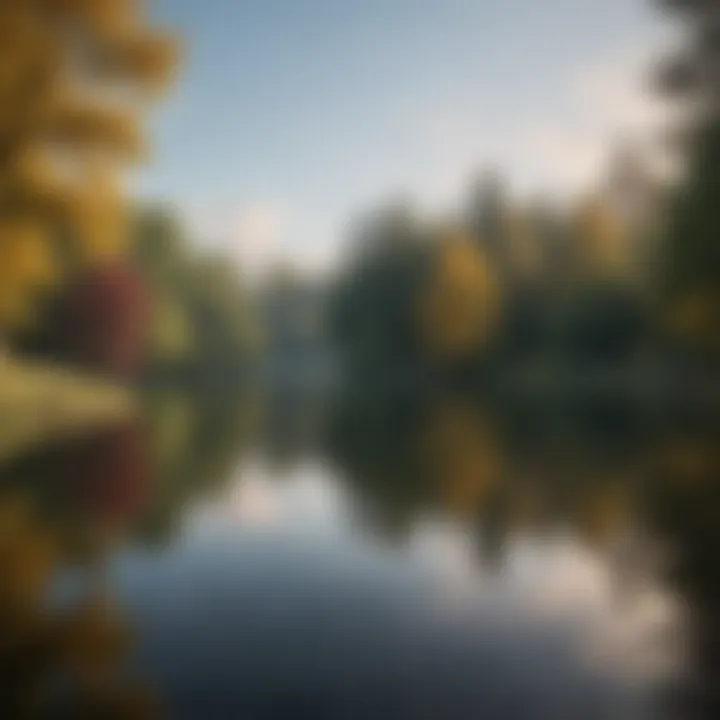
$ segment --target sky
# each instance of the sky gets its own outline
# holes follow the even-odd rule
[[[148,0],[155,21],[182,34],[187,50],[177,83],[149,123],[153,160],[136,175],[135,192],[173,205],[183,215],[197,244],[221,249],[249,271],[261,273],[281,258],[312,271],[328,269],[342,256],[347,224],[361,212],[401,197],[430,212],[451,211],[460,205],[473,175],[486,166],[500,167],[517,194],[549,193],[562,196],[591,186],[600,176],[613,144],[637,136],[648,137],[662,111],[646,86],[649,61],[666,49],[667,27],[661,25],[647,0],[238,0]]]

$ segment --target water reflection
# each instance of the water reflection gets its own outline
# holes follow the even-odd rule
[[[0,541],[0,604],[2,611],[0,658],[3,679],[0,700],[4,717],[131,717],[153,716],[156,701],[150,689],[122,670],[129,647],[129,628],[97,576],[97,566],[86,568],[85,581],[71,602],[60,602],[53,585],[59,571],[69,560],[62,530],[41,513],[30,498],[3,493],[0,503],[2,534]]]
[[[19,460],[4,469],[0,507],[4,678],[3,706],[14,716],[62,707],[96,717],[102,701],[122,718],[153,712],[172,717],[296,717],[521,718],[714,716],[713,678],[718,666],[718,566],[711,551],[718,545],[717,423],[710,417],[667,415],[660,424],[647,409],[610,404],[537,411],[525,404],[480,399],[467,392],[326,398],[277,395],[261,403],[246,395],[233,397],[161,387],[144,391],[141,415]]]
[[[670,707],[682,717],[716,717],[718,702],[712,679],[718,668],[718,628],[717,564],[712,549],[717,546],[718,534],[714,511],[718,484],[717,417],[686,410],[657,415],[656,408],[594,397],[540,405],[475,399],[467,394],[386,399],[355,396],[340,404],[330,425],[329,451],[341,467],[350,468],[348,476],[369,512],[373,529],[407,540],[430,515],[459,530],[466,551],[473,555],[474,568],[499,569],[504,582],[512,571],[513,549],[520,538],[536,549],[549,538],[565,537],[573,553],[602,559],[607,568],[607,591],[594,590],[589,594],[613,598],[606,610],[618,625],[609,635],[634,636],[627,618],[644,606],[648,618],[664,621],[650,633],[655,642],[640,665],[647,671],[662,657],[673,670],[673,679],[660,681],[663,708]],[[583,568],[579,565],[567,575],[571,586],[582,586]],[[567,609],[576,611],[579,598],[572,598]],[[540,601],[530,592],[532,607]],[[560,579],[549,587],[563,588]]]

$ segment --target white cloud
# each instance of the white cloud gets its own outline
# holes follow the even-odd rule
[[[492,105],[482,93],[467,90],[448,93],[449,101],[428,107],[427,101],[401,99],[392,119],[395,125],[406,128],[401,142],[394,139],[379,160],[371,153],[368,162],[376,160],[371,172],[365,172],[362,199],[384,198],[393,192],[404,191],[422,207],[437,210],[448,209],[461,200],[472,173],[490,163],[505,172],[512,186],[522,193],[541,191],[565,197],[593,186],[601,177],[611,153],[618,143],[627,141],[652,154],[662,151],[660,128],[670,119],[664,102],[652,87],[650,75],[657,55],[666,43],[659,36],[641,46],[613,51],[610,55],[567,69],[564,84],[556,93],[546,93],[545,103],[528,116],[519,115],[501,126],[493,115]]]
[[[376,143],[349,149],[340,169],[329,174],[330,184],[322,193],[292,197],[292,204],[270,197],[218,203],[192,215],[197,236],[228,251],[245,268],[260,274],[275,262],[285,258],[304,270],[321,271],[331,267],[343,253],[343,228],[352,215],[399,192],[415,200],[421,208],[442,212],[461,202],[471,174],[489,162],[505,170],[512,185],[522,193],[544,191],[565,199],[599,182],[616,143],[627,140],[654,154],[662,152],[659,129],[671,119],[661,99],[655,95],[648,79],[657,49],[665,44],[657,39],[653,44],[623,51],[568,72],[564,91],[552,97],[532,115],[500,127],[489,118],[487,99],[470,92],[449,93],[449,102],[435,104],[430,110],[424,98],[397,98],[398,106],[389,111],[388,125],[396,129],[390,141],[381,132]],[[320,180],[315,176],[307,182],[311,189]]]
[[[579,187],[584,187],[592,183],[599,175],[606,152],[604,145],[593,133],[579,131],[575,129],[547,124],[538,124],[528,128],[520,137],[520,143],[529,157],[542,167],[543,182],[547,182],[552,189],[564,193]]]
[[[279,205],[269,202],[256,202],[239,207],[235,212],[230,224],[230,241],[232,245],[231,249],[243,265],[255,268],[266,265],[276,256],[286,228],[286,213]]]
[[[575,80],[574,95],[587,111],[593,113],[597,122],[610,125],[621,124],[628,129],[645,129],[656,121],[660,104],[659,96],[651,89],[649,70],[652,66],[655,52],[645,48],[623,53],[607,62],[589,67],[578,74]]]
[[[322,273],[333,266],[340,251],[340,235],[336,215],[329,211],[315,212],[305,208],[292,208],[287,204],[272,200],[257,199],[249,201],[207,203],[201,206],[196,204],[187,211],[187,221],[193,237],[202,245],[220,251],[252,277],[261,277],[278,263],[286,261],[301,272]]]
[[[203,244],[222,251],[240,266],[252,272],[262,271],[276,260],[288,226],[286,210],[278,203],[266,200],[256,200],[244,202],[208,205],[190,210],[188,220],[193,234],[200,239]]]
[[[630,143],[652,158],[661,152],[660,131],[669,120],[669,107],[651,86],[650,75],[656,55],[655,48],[647,47],[623,52],[609,59],[580,69],[571,80],[567,89],[567,101],[550,114],[541,115],[519,132],[519,145],[534,163],[541,166],[549,184],[562,192],[582,190],[598,181],[615,146],[619,143]]]

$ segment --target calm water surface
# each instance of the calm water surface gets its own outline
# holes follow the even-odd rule
[[[403,541],[390,543],[356,513],[356,501],[339,474],[317,458],[307,457],[278,472],[258,458],[240,465],[227,490],[214,500],[188,509],[183,529],[167,549],[152,553],[133,550],[122,553],[113,563],[111,584],[140,640],[133,662],[134,670],[158,689],[174,717],[634,718],[659,717],[656,692],[678,661],[671,640],[680,617],[672,595],[650,577],[624,594],[620,553],[592,551],[567,529],[509,537],[501,565],[483,568],[472,528],[438,514],[416,519]]]
[[[703,477],[715,470],[705,451],[717,447],[713,435],[680,434],[649,451],[619,414],[582,424],[544,417],[533,423],[494,416],[462,400],[410,407],[365,404],[328,412],[292,401],[264,412],[259,433],[246,414],[222,401],[204,406],[182,397],[161,395],[149,401],[141,425],[104,434],[28,467],[17,476],[40,495],[51,489],[50,508],[67,507],[62,529],[79,549],[56,576],[57,588],[102,586],[103,612],[131,638],[112,672],[151,697],[158,716],[174,718],[415,718],[600,719],[693,717],[679,689],[701,687],[711,677],[713,644],[693,642],[716,608],[717,565],[708,550],[714,541],[716,500]],[[692,707],[700,713],[713,705],[705,699]],[[44,467],[47,481],[27,482]]]

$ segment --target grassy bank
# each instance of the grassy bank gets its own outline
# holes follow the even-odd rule
[[[24,361],[11,357],[1,357],[0,362],[0,464],[39,445],[80,434],[94,427],[126,418],[134,412],[134,403],[131,393],[120,385],[58,366]]]

